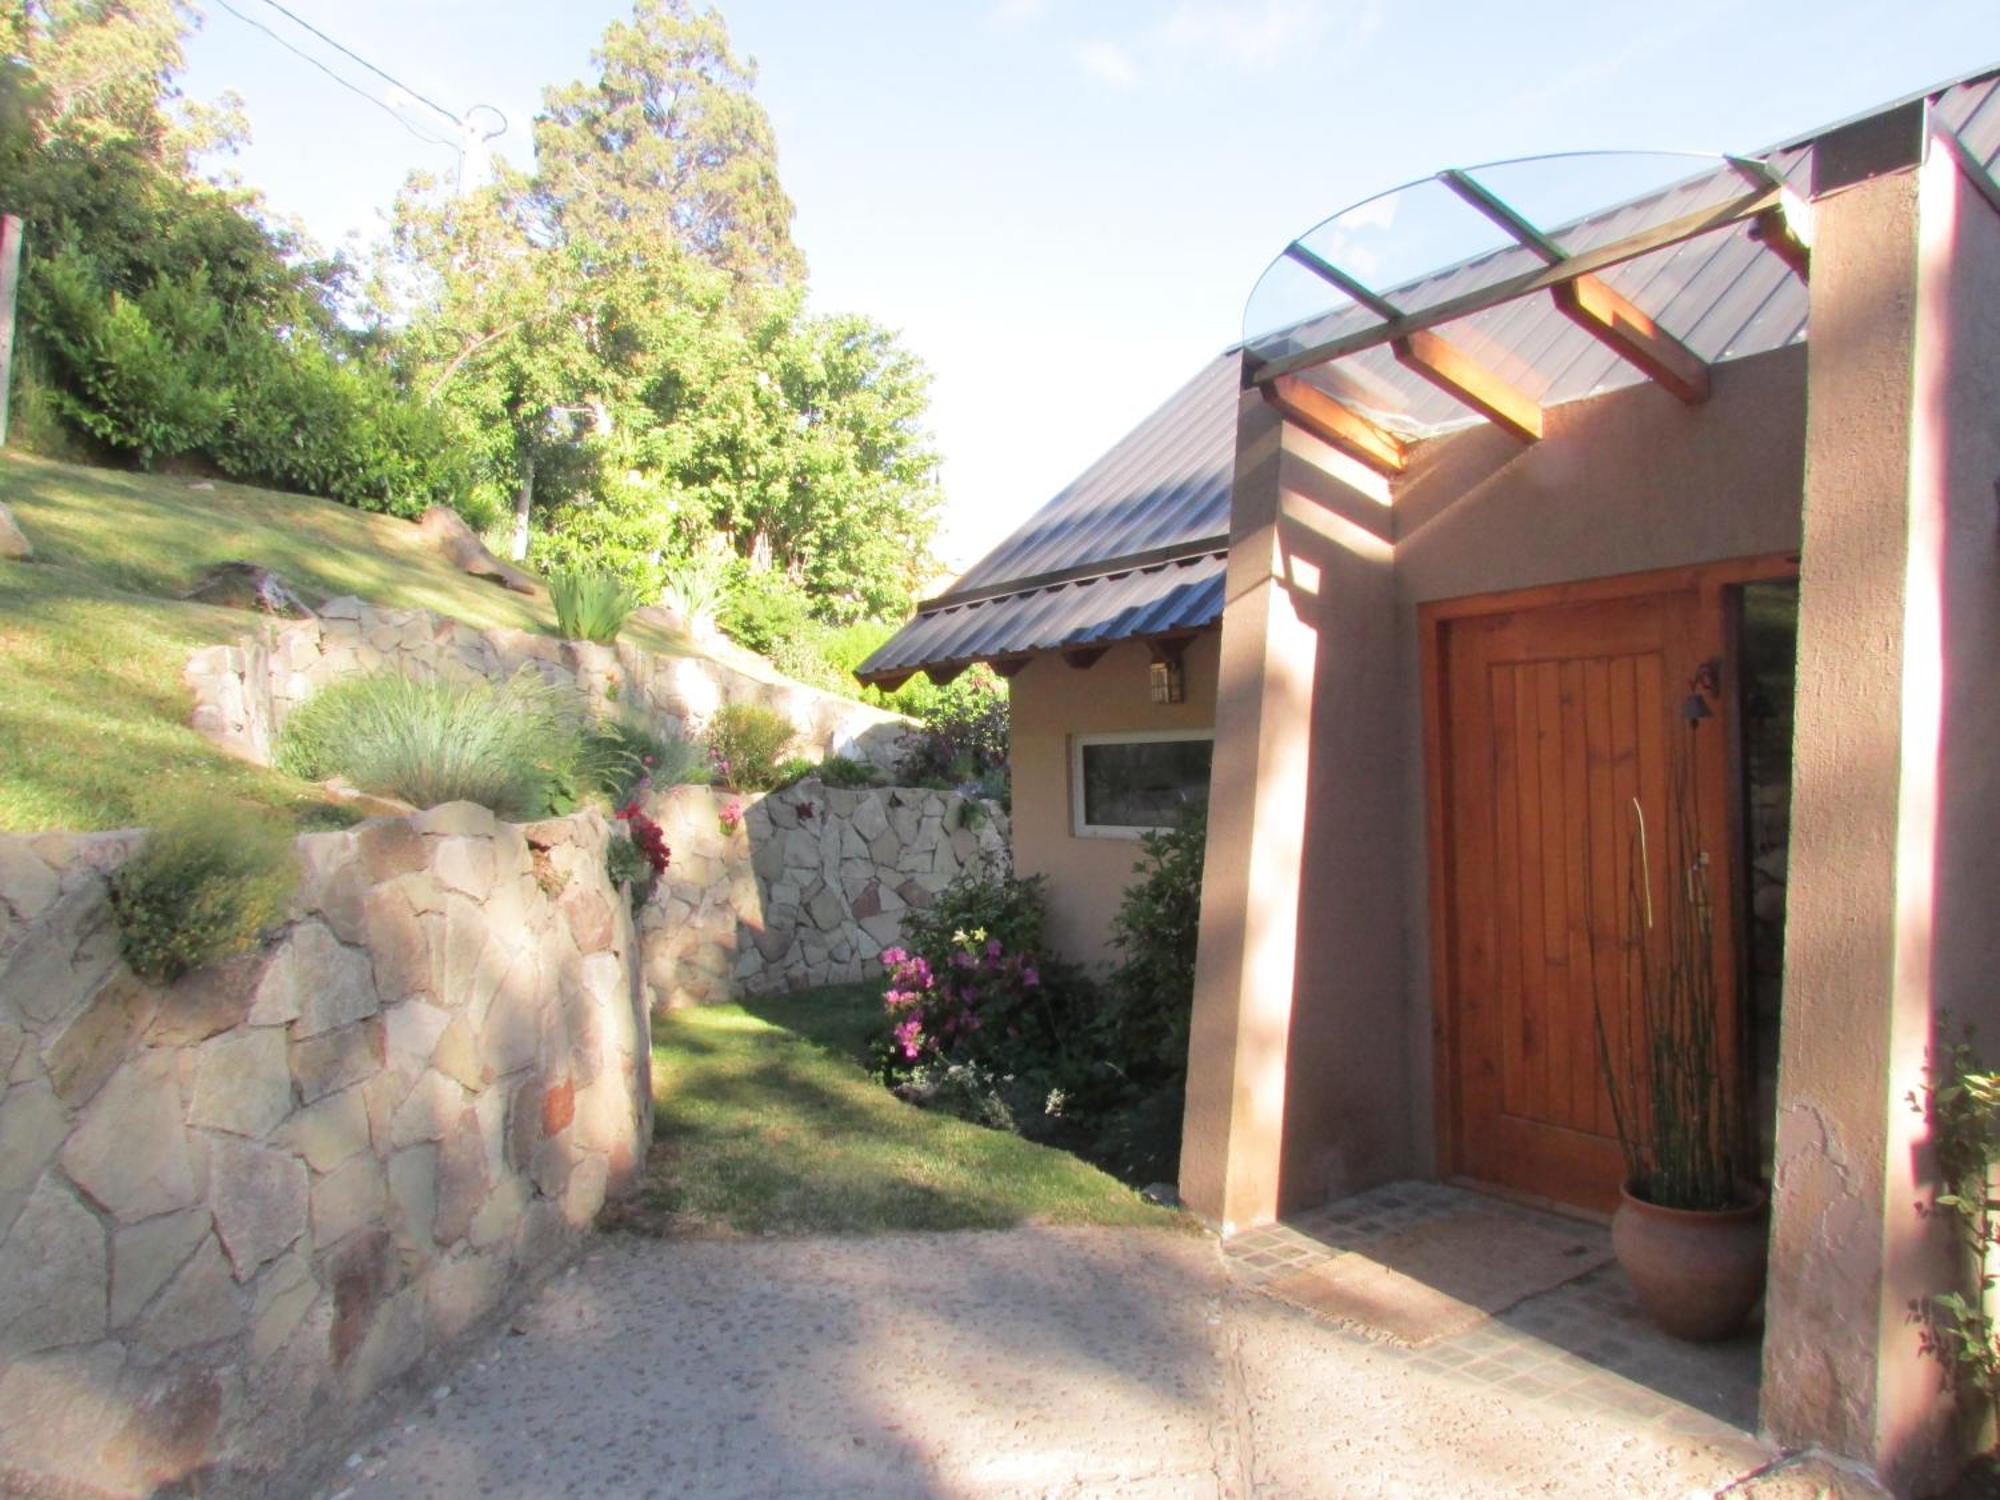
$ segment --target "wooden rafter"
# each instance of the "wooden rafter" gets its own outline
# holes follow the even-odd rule
[[[1166,632],[1140,638],[1147,648],[1152,660],[1178,664],[1182,659],[1187,647],[1200,632],[1192,630]]]
[[[1385,429],[1297,377],[1285,376],[1261,384],[1262,397],[1289,420],[1380,473],[1391,476],[1402,473],[1407,463],[1405,444]]]
[[[1751,222],[1750,235],[1785,262],[1804,281],[1809,280],[1810,249],[1802,242],[1782,209],[1774,208],[1759,215]]]
[[[988,663],[991,670],[998,676],[1004,679],[1011,679],[1027,666],[1032,658],[1027,655],[1010,656],[993,658]]]
[[[859,679],[867,685],[875,687],[886,693],[894,693],[910,680],[915,674],[914,669],[872,675]]]
[[[1074,648],[1063,651],[1062,656],[1065,663],[1074,669],[1085,670],[1091,667],[1106,653],[1107,647],[1094,647]]]
[[[1396,360],[1523,442],[1533,442],[1542,438],[1544,427],[1542,406],[1455,344],[1430,331],[1419,330],[1391,342]]]
[[[1653,321],[1647,314],[1595,275],[1582,275],[1550,288],[1556,305],[1570,319],[1687,404],[1705,402],[1710,391],[1708,365]]]
[[[938,687],[944,687],[961,675],[969,663],[961,662],[953,664],[943,664],[926,666],[923,670],[926,677]]]

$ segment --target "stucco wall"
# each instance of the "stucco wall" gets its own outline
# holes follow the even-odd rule
[[[0,1419],[0,1492],[139,1495],[186,1483],[206,1496],[279,1494],[371,1418],[371,1399],[413,1379],[573,1250],[608,1196],[633,1182],[650,1140],[652,1105],[633,927],[603,867],[607,825],[594,813],[517,828],[465,803],[298,839],[302,878],[288,924],[261,948],[160,986],[137,979],[121,963],[107,880],[144,834],[0,836]]]
[[[1140,851],[1136,840],[1073,836],[1069,745],[1074,734],[1213,728],[1218,637],[1212,631],[1191,642],[1184,656],[1186,700],[1178,705],[1155,705],[1148,699],[1148,651],[1132,641],[1114,646],[1090,668],[1078,670],[1055,655],[1036,657],[1009,682],[1014,855],[1019,872],[1048,877],[1050,940],[1067,958],[1086,963],[1112,960],[1107,933]]]

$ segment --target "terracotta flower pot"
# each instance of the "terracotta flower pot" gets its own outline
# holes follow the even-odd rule
[[[1767,1250],[1767,1204],[1761,1194],[1748,1206],[1716,1212],[1665,1208],[1638,1198],[1627,1188],[1612,1223],[1613,1248],[1645,1311],[1660,1328],[1672,1336],[1695,1342],[1717,1342],[1738,1332],[1763,1293]]]

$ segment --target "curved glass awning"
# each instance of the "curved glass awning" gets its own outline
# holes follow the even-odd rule
[[[1797,341],[1805,327],[1803,200],[1789,186],[1803,151],[1753,158],[1634,152],[1567,153],[1450,169],[1369,198],[1320,222],[1286,246],[1257,281],[1243,318],[1246,379],[1274,391],[1278,385],[1335,427],[1340,446],[1392,473],[1400,444],[1488,419],[1528,441],[1539,435],[1541,408],[1653,377],[1690,400],[1705,394],[1706,365]]]

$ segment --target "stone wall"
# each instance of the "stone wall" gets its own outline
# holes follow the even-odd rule
[[[662,825],[672,856],[671,867],[639,914],[645,979],[656,1006],[669,1007],[863,979],[880,973],[879,952],[897,941],[906,909],[925,906],[967,865],[1009,859],[1009,826],[999,805],[953,792],[907,788],[838,789],[809,778],[786,790],[756,798],[699,787],[677,787],[651,797],[646,811]],[[734,830],[724,828],[721,813],[735,803],[743,814]]]
[[[0,837],[0,1491],[137,1495],[180,1482],[208,1494],[264,1494],[324,1457],[366,1418],[371,1396],[431,1373],[440,1354],[570,1252],[607,1198],[635,1178],[651,1133],[648,1061],[629,910],[603,874],[608,825],[595,813],[516,828],[464,803],[297,840],[303,875],[289,924],[262,948],[160,987],[139,980],[121,964],[106,878],[145,835]]]
[[[722,703],[759,702],[786,715],[798,729],[803,754],[837,753],[893,770],[908,732],[908,721],[885,711],[784,680],[769,681],[709,656],[660,656],[624,642],[606,646],[501,628],[479,629],[421,609],[387,609],[344,597],[323,605],[314,619],[264,623],[256,635],[194,653],[184,675],[195,697],[194,727],[232,754],[269,765],[276,734],[290,710],[335,676],[394,666],[415,677],[477,676],[500,682],[525,667],[580,691],[595,711],[636,710],[665,732],[692,734]]]

